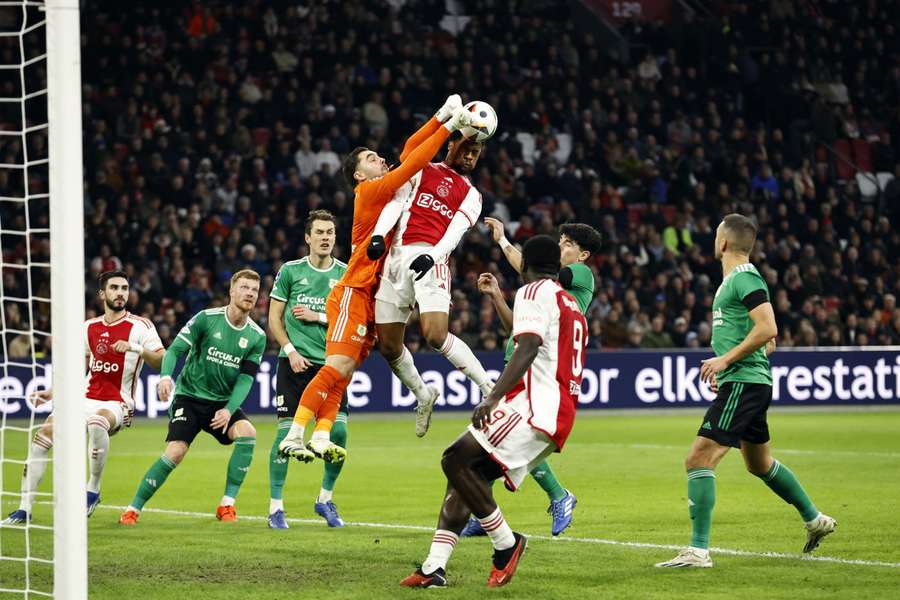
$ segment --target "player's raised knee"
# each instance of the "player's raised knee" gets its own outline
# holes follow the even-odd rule
[[[113,413],[105,409],[101,409],[97,411],[96,415],[105,419],[108,425],[107,429],[111,429],[115,426],[117,421],[116,417]]]

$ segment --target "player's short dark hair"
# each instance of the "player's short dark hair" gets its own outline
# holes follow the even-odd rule
[[[560,236],[564,235],[577,244],[582,251],[586,251],[593,255],[599,252],[602,246],[602,239],[600,233],[589,225],[582,223],[566,223],[559,227]]]
[[[368,148],[360,146],[352,150],[344,159],[342,167],[342,172],[346,181],[351,188],[355,188],[358,183],[354,176],[358,166],[359,158],[360,154],[368,150]]]
[[[541,234],[534,236],[527,241],[523,247],[522,251],[523,261],[523,270],[528,269],[540,274],[554,275],[558,274],[560,267],[560,251],[559,244],[550,236]]]
[[[336,225],[336,218],[330,211],[322,209],[318,209],[310,212],[305,223],[305,232],[307,235],[311,233],[312,227],[314,221],[325,221],[333,223]]]
[[[110,279],[120,277],[128,280],[127,274],[123,271],[119,270],[112,270],[101,273],[98,278],[98,290],[101,291],[105,290],[107,284]]]
[[[732,250],[748,254],[752,251],[757,238],[758,228],[752,219],[740,214],[732,213],[724,217],[722,223]]]

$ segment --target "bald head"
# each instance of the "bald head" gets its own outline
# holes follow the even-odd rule
[[[758,230],[756,224],[750,218],[735,213],[725,216],[717,231],[716,248],[716,258],[720,258],[723,253],[728,251],[740,254],[750,255],[756,240]]]

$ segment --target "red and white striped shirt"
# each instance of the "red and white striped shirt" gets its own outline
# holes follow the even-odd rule
[[[395,245],[406,245],[416,243],[436,245],[446,233],[455,214],[462,211],[472,227],[477,221],[482,209],[482,196],[465,175],[461,175],[444,163],[429,163],[397,191],[395,198],[405,197],[404,210],[396,230]]]
[[[146,319],[126,312],[124,316],[111,323],[106,323],[103,316],[88,320],[84,324],[85,354],[90,357],[90,363],[86,394],[87,398],[93,400],[123,402],[133,409],[135,389],[143,363],[139,354],[134,352],[121,353],[113,350],[112,346],[117,342],[123,340],[154,352],[164,347],[152,322]]]
[[[582,377],[587,341],[586,321],[576,301],[554,280],[542,279],[518,289],[513,312],[513,338],[527,333],[539,336],[542,342],[537,355],[524,378],[531,415],[528,424],[545,433],[561,450],[573,426]]]

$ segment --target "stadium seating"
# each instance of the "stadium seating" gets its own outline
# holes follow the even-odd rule
[[[553,232],[563,220],[586,221],[602,231],[608,247],[591,261],[599,291],[590,312],[593,348],[621,345],[614,319],[648,333],[653,315],[662,309],[676,345],[707,345],[708,306],[720,275],[710,257],[715,225],[726,212],[754,213],[762,228],[754,258],[769,281],[772,298],[787,290],[788,303],[778,307],[782,345],[795,344],[799,329],[814,331],[803,344],[900,343],[900,313],[881,315],[886,297],[900,293],[900,241],[895,227],[880,227],[878,217],[896,215],[897,207],[880,206],[881,193],[860,193],[853,164],[872,172],[871,135],[891,131],[894,156],[900,156],[896,70],[889,67],[897,45],[879,54],[875,44],[862,44],[842,59],[843,71],[824,67],[809,53],[820,36],[833,49],[841,24],[855,18],[858,35],[881,35],[890,20],[849,3],[826,3],[812,19],[809,3],[794,3],[794,11],[769,15],[765,32],[756,20],[738,19],[722,30],[718,15],[694,19],[685,34],[627,23],[620,28],[632,49],[629,59],[606,54],[594,36],[574,27],[570,13],[536,2],[519,3],[515,20],[502,2],[490,13],[449,20],[460,33],[443,31],[431,3],[412,3],[402,11],[355,0],[275,8],[275,27],[254,4],[216,2],[212,27],[192,27],[192,9],[174,5],[119,11],[111,1],[86,14],[85,61],[98,66],[85,72],[86,237],[89,262],[106,244],[137,281],[133,309],[155,321],[166,342],[189,315],[184,289],[201,284],[204,271],[213,301],[222,301],[228,274],[243,265],[242,249],[251,243],[267,289],[280,264],[303,253],[302,219],[312,207],[333,209],[339,219],[339,255],[346,257],[353,194],[337,174],[320,171],[324,143],[340,156],[357,145],[368,145],[394,160],[407,135],[453,91],[494,104],[501,124],[473,177],[485,197],[484,212],[532,222],[522,231]],[[453,257],[456,325],[474,347],[495,346],[499,325],[485,326],[471,272],[491,269],[511,292],[517,281],[485,234],[470,234]],[[337,40],[356,27],[374,28],[356,48],[327,43],[311,24],[325,19],[337,25]],[[677,256],[662,243],[662,229],[682,218],[696,245]],[[816,95],[826,83],[844,90],[855,114]],[[826,286],[805,277],[804,246],[813,246]],[[637,67],[649,51],[660,77],[642,79]],[[775,184],[751,192],[751,182],[767,164]],[[264,324],[268,295],[262,294],[255,318]],[[687,318],[690,336],[674,331],[677,316]],[[0,182],[0,195],[12,195],[19,182]],[[818,143],[826,143],[851,162],[837,159]],[[274,51],[280,41],[297,65]],[[416,327],[410,327],[410,345],[419,350]],[[863,337],[845,324],[851,313]],[[885,268],[860,270],[875,259]],[[236,196],[225,187],[236,176]],[[825,311],[806,310],[807,299]],[[5,137],[0,152],[14,151]],[[791,266],[800,264],[799,285]],[[651,301],[662,293],[666,306]],[[631,290],[640,302],[625,301]]]

